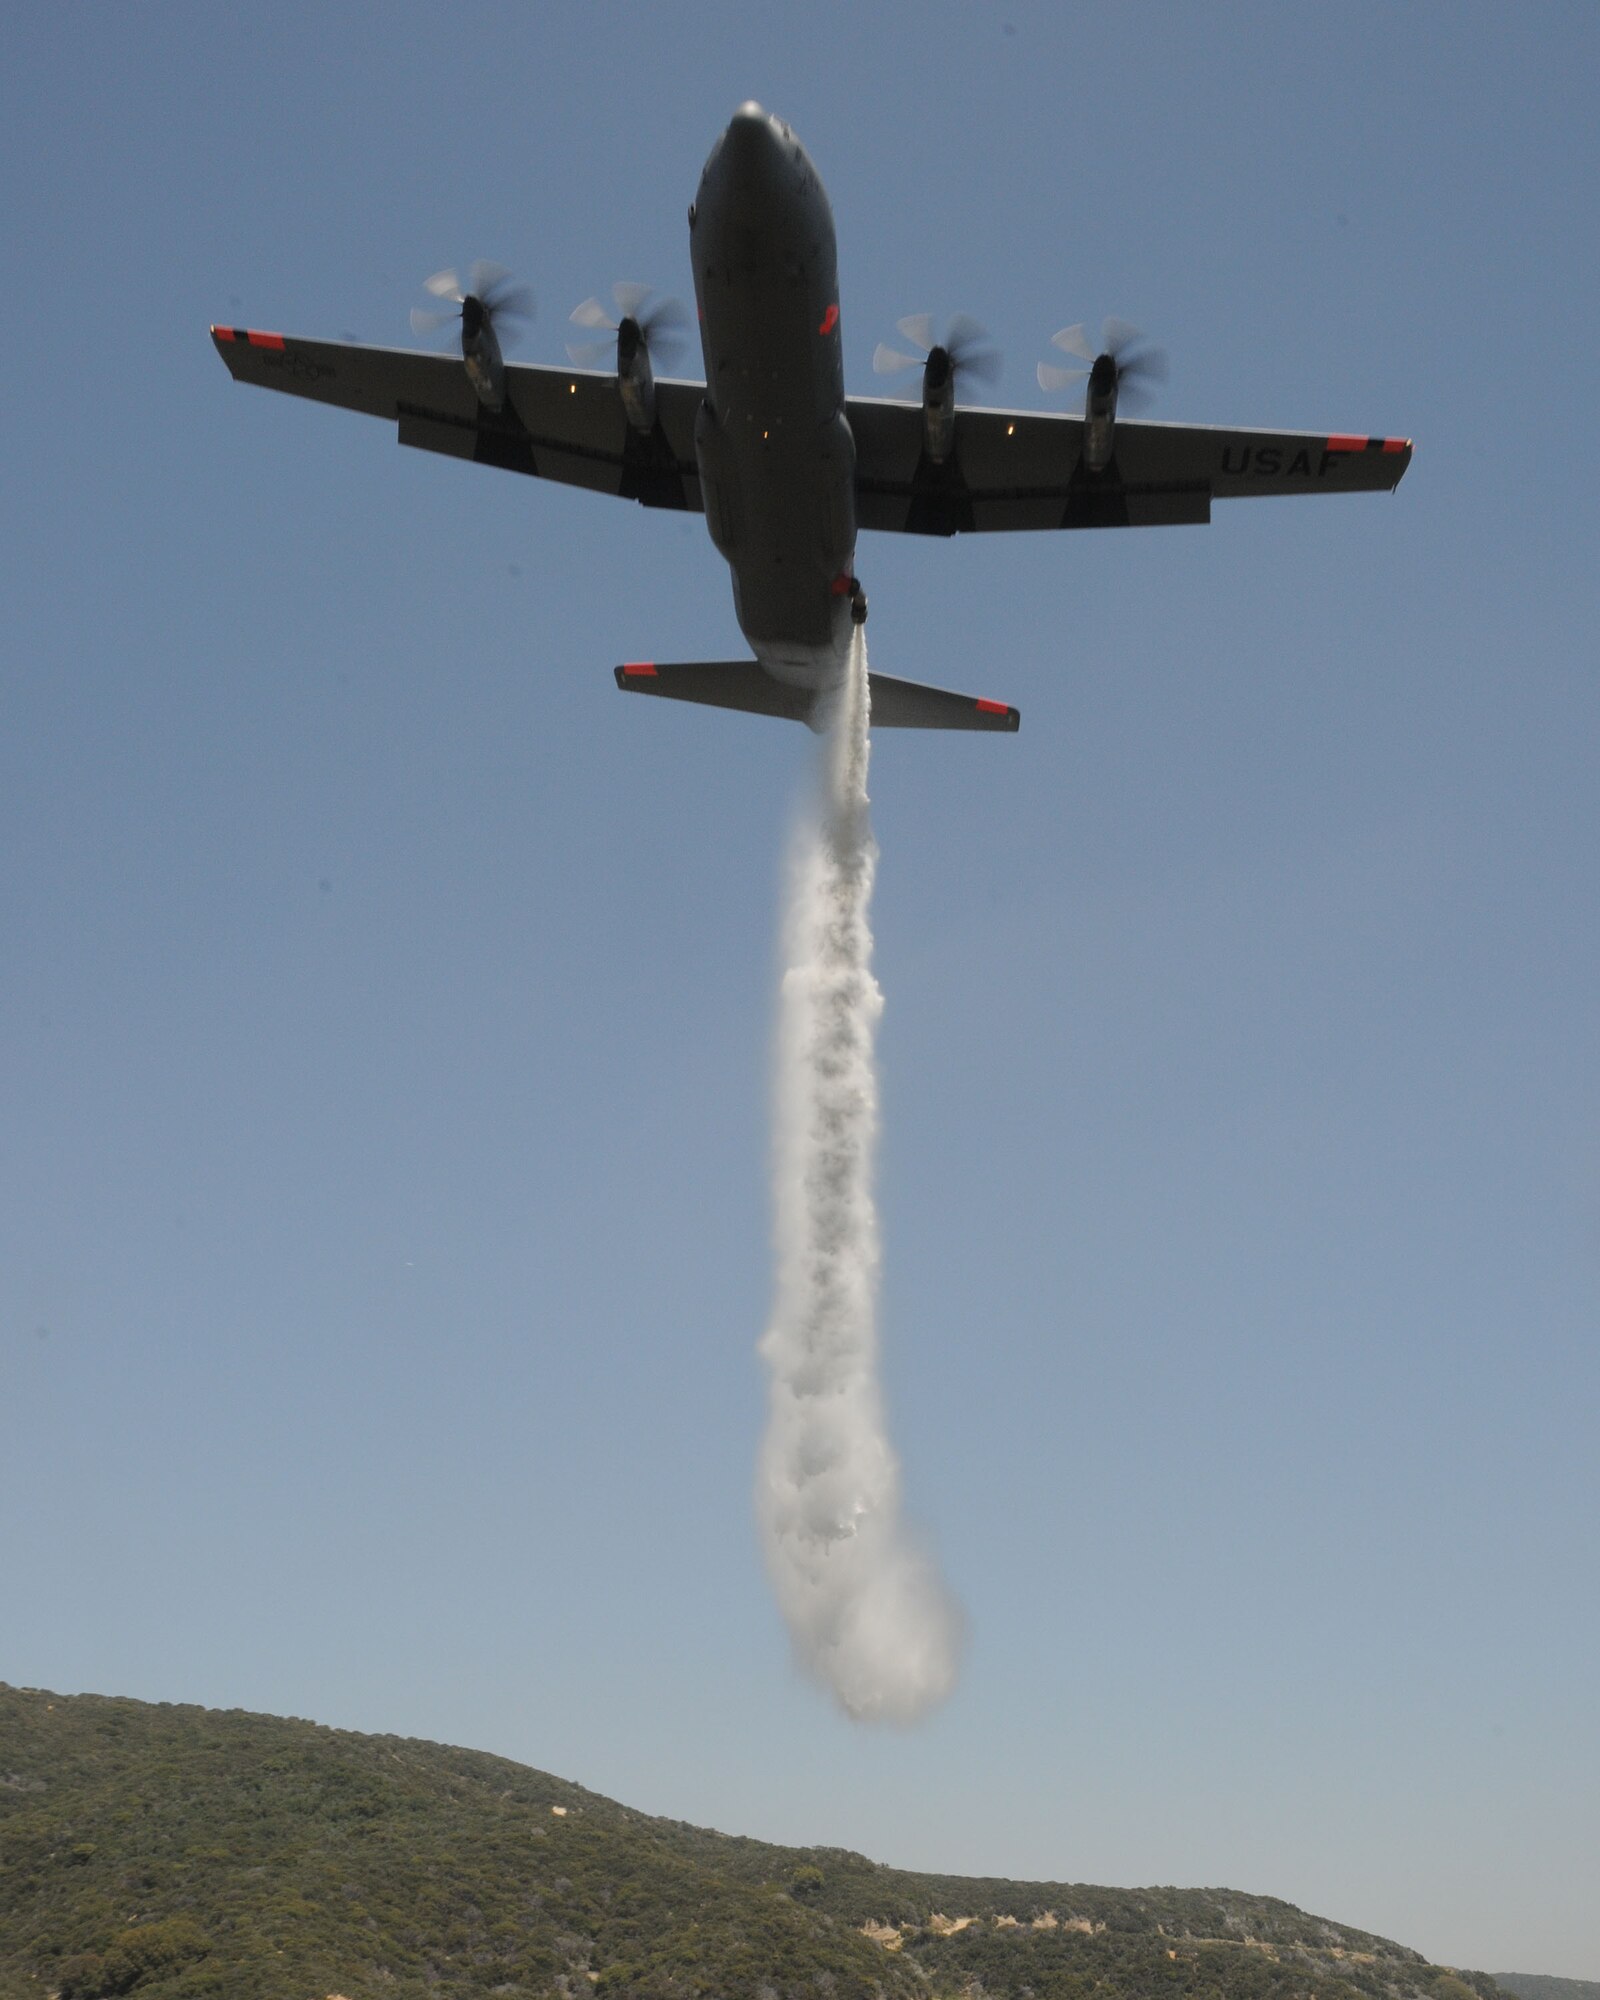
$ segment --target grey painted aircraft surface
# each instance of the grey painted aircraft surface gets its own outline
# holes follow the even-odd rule
[[[958,533],[1207,523],[1214,499],[1394,489],[1412,458],[1409,438],[1293,433],[1126,420],[1116,414],[1120,370],[1113,352],[1096,355],[1074,328],[1056,343],[1087,361],[1084,415],[955,406],[954,334],[936,344],[928,321],[901,324],[926,354],[921,403],[845,395],[834,225],[826,192],[805,149],[786,124],[747,102],[714,144],[688,215],[705,383],[654,378],[639,288],[617,287],[616,366],[602,371],[504,363],[495,329],[495,278],[464,285],[445,272],[429,288],[459,307],[462,357],[315,340],[218,325],[211,336],[234,378],[395,421],[401,443],[671,509],[703,512],[712,541],[731,567],[736,615],[754,660],[684,663],[629,662],[615,670],[622,689],[818,722],[867,604],[854,565],[860,529],[945,536]],[[873,725],[1016,731],[1016,708],[872,673]],[[585,325],[612,327],[593,300],[575,316]],[[1040,367],[1041,384],[1067,380],[1063,371]]]

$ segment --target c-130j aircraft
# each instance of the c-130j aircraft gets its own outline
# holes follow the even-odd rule
[[[396,421],[400,443],[667,508],[703,512],[712,541],[731,567],[736,617],[755,657],[747,661],[622,664],[615,671],[621,689],[821,724],[867,602],[854,567],[858,530],[930,534],[1207,523],[1214,498],[1394,490],[1411,460],[1411,440],[1127,421],[1116,412],[1125,370],[1112,350],[1095,355],[1075,328],[1056,341],[1089,363],[1083,415],[956,406],[957,338],[934,342],[931,321],[902,321],[902,331],[927,351],[920,404],[845,394],[834,226],[827,196],[808,154],[788,126],[752,101],[740,107],[709,153],[688,222],[706,382],[653,379],[641,288],[619,287],[615,368],[602,371],[505,363],[495,329],[500,272],[465,286],[445,272],[429,288],[459,305],[462,358],[215,326],[211,336],[234,378]],[[871,673],[872,725],[1015,732],[1021,719],[1014,706]],[[595,301],[575,315],[592,327],[611,324]],[[1042,385],[1067,378],[1041,367]]]

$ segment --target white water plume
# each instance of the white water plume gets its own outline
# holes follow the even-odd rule
[[[759,1464],[757,1500],[769,1572],[800,1661],[856,1720],[909,1723],[940,1702],[954,1686],[963,1621],[936,1569],[901,1519],[899,1466],[887,1438],[877,1366],[878,1231],[872,1187],[879,1113],[874,1045],[883,1000],[871,969],[870,899],[876,863],[867,792],[869,692],[864,635],[858,628],[824,752],[821,796],[795,844],[777,1040],[774,1167],[777,1268],[774,1309],[760,1348],[770,1370],[770,1415]]]

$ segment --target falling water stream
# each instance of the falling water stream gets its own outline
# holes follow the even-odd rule
[[[956,1676],[963,1621],[936,1568],[902,1517],[899,1465],[887,1437],[878,1366],[879,1235],[872,1188],[879,1115],[874,1041],[883,1000],[871,968],[870,904],[877,854],[868,812],[869,689],[864,632],[858,627],[824,749],[818,795],[797,835],[789,891],[776,1052],[774,1171],[776,1274],[774,1306],[760,1349],[770,1372],[769,1421],[760,1456],[757,1498],[768,1568],[800,1662],[854,1719],[911,1722],[948,1696]]]

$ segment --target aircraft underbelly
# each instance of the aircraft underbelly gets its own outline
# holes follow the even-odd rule
[[[826,197],[798,141],[771,120],[751,121],[717,148],[707,165],[693,215],[691,245],[706,367],[707,395],[696,426],[696,447],[709,532],[731,569],[740,628],[763,663],[786,677],[817,678],[841,662],[850,637],[850,606],[842,586],[851,573],[855,540],[853,438],[844,413],[834,234]]]
[[[849,600],[835,583],[851,571],[855,535],[852,502],[854,446],[848,427],[842,415],[779,442],[772,425],[726,438],[720,453],[713,444],[702,455],[702,469],[714,460],[717,469],[710,482],[715,504],[707,509],[713,535],[731,567],[739,625],[758,653],[824,649],[831,654],[848,638]]]

